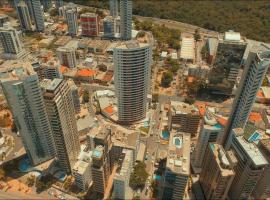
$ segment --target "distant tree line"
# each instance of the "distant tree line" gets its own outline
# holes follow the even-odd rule
[[[248,38],[266,42],[270,42],[270,1],[221,1],[187,1],[165,0],[133,0],[133,14],[137,15],[161,18],[174,20],[192,24],[208,29],[221,32],[229,30],[239,31]],[[102,8],[109,8],[109,0],[99,1],[101,0],[73,0],[73,2],[85,5]]]

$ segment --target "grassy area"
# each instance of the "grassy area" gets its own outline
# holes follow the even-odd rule
[[[143,132],[147,134],[148,134],[149,130],[149,127],[140,127],[139,129]]]

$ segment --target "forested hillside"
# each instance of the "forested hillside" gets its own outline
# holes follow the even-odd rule
[[[162,18],[175,20],[200,26],[201,27],[216,31],[223,32],[229,29],[240,32],[248,38],[268,42],[270,42],[270,1],[197,1],[185,1],[177,0],[179,1],[167,0],[133,0],[133,13],[137,15]],[[73,0],[72,2],[80,3],[85,5],[89,5],[102,8],[108,8],[109,0]]]

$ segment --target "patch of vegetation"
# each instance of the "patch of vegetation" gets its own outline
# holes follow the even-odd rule
[[[49,12],[50,16],[54,17],[58,15],[59,14],[57,9],[56,8],[52,8]]]
[[[149,127],[140,127],[139,129],[144,132],[147,133],[149,132]]]
[[[180,67],[180,66],[177,60],[174,60],[170,58],[167,59],[167,64],[169,67],[169,71],[170,69],[171,73],[176,74]]]
[[[145,163],[142,162],[138,162],[135,166],[133,171],[130,176],[130,187],[134,190],[143,189],[145,185],[146,179],[147,181],[148,173],[146,171],[146,167]]]
[[[88,90],[84,90],[83,93],[83,97],[82,97],[83,99],[83,103],[88,103],[89,101],[89,91]]]
[[[187,1],[165,0],[161,1],[153,0],[133,0],[133,14],[136,15],[169,19],[182,22],[196,25],[211,30],[222,32],[229,30],[239,31],[248,38],[266,42],[270,42],[270,1],[246,1],[248,0],[240,1]],[[93,0],[89,1],[81,0],[75,0],[72,2],[100,8],[109,8],[109,1],[105,1]]]
[[[170,86],[170,85],[173,79],[173,75],[170,71],[168,72],[164,72],[162,76],[161,82],[161,86],[165,88],[171,87]]]
[[[177,49],[177,50],[180,49],[180,44],[179,39],[180,41],[180,36],[181,32],[179,30],[173,29],[168,28],[163,25],[161,26],[154,24],[150,21],[139,22],[138,20],[134,20],[135,26],[136,29],[138,30],[151,31],[155,39],[157,40],[158,46],[162,48],[163,47],[166,45],[167,45],[172,48]]]
[[[54,184],[55,180],[53,176],[50,174],[46,174],[48,175],[41,176],[41,177],[36,179],[35,184],[35,185],[37,192],[41,192],[48,189]]]

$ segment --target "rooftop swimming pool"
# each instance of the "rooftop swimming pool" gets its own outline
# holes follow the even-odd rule
[[[222,125],[221,125],[218,123],[214,125],[215,128],[220,129],[222,128]]]
[[[174,137],[173,139],[173,143],[177,148],[181,148],[182,146],[182,138],[178,137]]]
[[[31,171],[31,169],[32,167],[28,158],[22,158],[24,159],[20,160],[19,165],[19,170],[22,172],[27,172]]]
[[[102,154],[101,151],[95,150],[93,152],[93,156],[98,157],[98,158],[101,157]]]
[[[249,142],[253,142],[260,139],[261,137],[261,136],[258,132],[254,132],[249,138],[248,140]]]
[[[154,175],[153,178],[155,180],[160,181],[162,178],[162,176],[158,175]]]
[[[167,140],[169,140],[170,133],[168,132],[170,131],[164,130],[162,132],[162,139]]]

